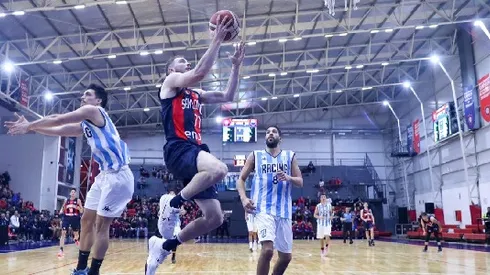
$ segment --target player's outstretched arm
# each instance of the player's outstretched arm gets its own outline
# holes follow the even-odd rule
[[[51,136],[58,136],[75,137],[80,136],[83,134],[81,126],[79,123],[72,123],[74,124],[69,124],[62,126],[47,128],[46,129],[42,128],[35,130],[35,132],[46,135]],[[15,114],[18,120],[14,122],[5,122],[6,127],[11,128],[16,124],[23,123],[28,123],[24,116],[21,116],[16,113]],[[58,114],[54,115],[46,116],[54,119],[60,115]]]
[[[83,134],[82,128],[80,124],[81,123],[71,123],[73,124],[69,124],[61,126],[35,129],[34,131],[40,134],[51,136],[75,137],[82,136]]]
[[[245,52],[245,45],[242,41],[235,49],[234,55],[229,55],[229,57],[232,62],[232,68],[230,76],[225,91],[209,92],[202,93],[201,96],[203,103],[213,104],[214,103],[223,103],[233,101],[237,88],[238,88],[240,68],[244,58]]]
[[[252,213],[255,209],[254,202],[250,199],[247,197],[246,192],[245,183],[247,179],[250,174],[254,169],[255,164],[254,153],[250,153],[246,160],[245,164],[241,172],[236,184],[238,193],[239,193],[242,204],[246,212]]]
[[[168,75],[165,79],[162,86],[161,91],[172,89],[178,87],[188,87],[193,86],[205,78],[207,74],[208,74],[217,58],[220,47],[225,38],[228,33],[228,29],[233,25],[233,20],[229,20],[227,24],[225,16],[222,21],[219,16],[217,20],[218,23],[214,32],[212,40],[208,49],[195,66],[195,68],[184,73],[173,73]]]
[[[32,122],[24,121],[19,123],[13,122],[6,122],[6,126],[10,129],[8,133],[13,135],[20,134],[24,134],[30,131],[43,131],[47,133],[46,128],[57,127],[75,123],[79,123],[85,120],[97,121],[100,115],[101,115],[99,110],[97,107],[90,105],[85,105],[74,111],[56,116],[49,116]],[[63,129],[56,129],[59,130],[74,130],[69,127]],[[81,125],[80,128],[81,133]]]

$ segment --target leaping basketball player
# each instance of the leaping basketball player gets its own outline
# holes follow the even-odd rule
[[[423,252],[427,252],[431,234],[433,233],[436,239],[436,240],[438,247],[438,252],[441,252],[442,250],[441,242],[440,238],[442,231],[442,227],[440,223],[435,217],[435,216],[431,214],[427,214],[425,212],[421,214],[421,226],[423,230],[423,233],[425,237],[425,241],[424,245],[425,245]]]
[[[244,208],[247,213],[254,213],[258,234],[259,242],[263,245],[257,266],[257,275],[265,275],[269,274],[271,260],[273,256],[274,246],[277,250],[279,257],[273,269],[273,275],[283,275],[291,260],[293,239],[292,228],[292,203],[291,192],[292,186],[303,187],[303,178],[293,151],[280,149],[281,135],[279,128],[274,126],[267,129],[266,134],[266,149],[253,151],[248,157],[237,182],[237,188]],[[245,182],[251,171],[255,171],[251,191],[251,198],[246,197]]]
[[[368,204],[366,201],[363,206],[364,207],[361,211],[360,216],[363,222],[363,224],[366,236],[369,246],[375,246],[374,241],[374,229],[375,221],[374,216],[372,213],[371,209],[369,209]]]
[[[249,235],[249,248],[250,252],[252,252],[257,249],[257,244],[258,240],[257,235],[257,228],[256,226],[254,214],[249,213],[245,213],[245,218]]]
[[[159,95],[162,107],[162,119],[167,142],[164,147],[164,155],[165,163],[170,172],[178,179],[182,179],[185,186],[181,192],[169,201],[169,207],[179,209],[185,200],[194,200],[202,211],[203,216],[191,222],[174,238],[170,239],[151,237],[149,241],[149,254],[145,268],[147,275],[154,274],[159,264],[179,245],[207,233],[221,225],[223,221],[223,216],[220,204],[217,198],[217,191],[215,184],[219,182],[227,175],[228,169],[226,165],[211,154],[207,145],[203,144],[201,136],[202,104],[222,103],[232,101],[238,86],[239,72],[244,56],[244,43],[240,43],[235,49],[235,53],[229,56],[232,66],[226,90],[222,92],[208,91],[188,88],[199,83],[208,73],[216,60],[220,46],[228,33],[230,25],[237,19],[226,22],[226,17],[222,20],[218,19],[218,23],[213,35],[212,41],[208,49],[194,69],[191,69],[190,64],[185,58],[178,56],[171,58],[167,63],[167,71],[168,75],[163,82]],[[168,221],[168,217],[164,215],[163,220]]]
[[[321,255],[322,257],[327,255],[330,242],[331,230],[332,225],[331,224],[333,211],[331,203],[327,199],[326,195],[322,194],[320,198],[320,202],[315,209],[314,216],[317,220],[317,239],[321,239]]]
[[[13,135],[24,134],[31,131],[50,136],[58,136],[77,137],[84,134],[91,149],[94,159],[99,165],[101,172],[95,179],[86,197],[85,208],[81,221],[81,231],[78,264],[72,275],[98,275],[105,255],[109,245],[109,235],[110,225],[115,217],[119,217],[132,197],[134,189],[134,178],[129,166],[130,160],[128,147],[120,137],[114,124],[104,109],[107,105],[108,97],[107,92],[100,86],[91,84],[81,97],[81,107],[74,111],[64,114],[48,116],[33,122],[29,122],[23,117],[18,116],[18,120],[14,122],[6,122],[5,126],[9,129],[8,133]],[[92,246],[94,250],[90,270],[87,265]]]
[[[80,199],[76,198],[76,188],[72,188],[70,194],[70,199],[66,200],[60,210],[58,214],[62,215],[62,234],[60,240],[60,250],[57,257],[61,258],[64,257],[64,247],[67,230],[70,228],[72,228],[75,243],[79,247],[79,243],[80,217],[81,213],[83,213],[83,208],[82,203]]]

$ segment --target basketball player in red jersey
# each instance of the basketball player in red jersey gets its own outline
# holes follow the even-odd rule
[[[62,234],[60,240],[60,250],[57,256],[60,258],[64,256],[64,247],[66,235],[67,230],[71,227],[73,231],[74,237],[74,241],[78,247],[79,234],[80,224],[80,217],[83,212],[83,208],[82,203],[80,199],[76,198],[76,189],[72,188],[70,194],[70,199],[66,200],[61,208],[59,213],[63,220],[62,223]]]
[[[209,72],[217,58],[220,46],[224,39],[233,20],[226,24],[226,17],[222,20],[218,19],[219,23],[214,31],[211,43],[208,49],[194,69],[184,57],[179,56],[171,58],[167,63],[167,76],[162,85],[159,95],[162,107],[162,118],[166,141],[164,148],[164,157],[167,168],[177,179],[182,179],[185,186],[182,191],[168,202],[168,208],[177,212],[185,200],[195,200],[204,215],[190,223],[177,235],[172,239],[167,240],[153,236],[149,241],[149,254],[146,265],[146,274],[154,274],[158,265],[181,243],[194,239],[220,226],[223,221],[223,214],[218,200],[215,185],[227,175],[228,170],[226,165],[211,154],[207,145],[203,144],[201,134],[202,104],[226,103],[233,100],[238,86],[239,72],[244,56],[244,43],[237,44],[234,54],[229,56],[232,66],[226,90],[222,92],[206,92],[202,90],[189,88],[197,85]],[[170,223],[173,218],[172,211],[165,211],[162,220]]]
[[[363,225],[365,230],[366,238],[368,242],[369,246],[374,246],[374,229],[375,221],[374,216],[372,213],[371,209],[369,209],[368,204],[369,203],[365,202],[364,207],[361,211],[360,215],[363,222]]]

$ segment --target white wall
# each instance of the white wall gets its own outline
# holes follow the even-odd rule
[[[33,202],[37,209],[40,204],[40,191],[42,172],[43,151],[44,139],[41,135],[30,135],[13,136],[7,135],[0,135],[0,171],[8,171],[11,177],[11,181],[10,188],[15,192],[20,192],[23,199]]]
[[[490,126],[486,126],[473,133],[465,132],[463,144],[468,170],[468,182],[464,170],[464,165],[461,144],[457,136],[435,145],[433,139],[433,127],[431,115],[436,108],[449,101],[453,101],[451,88],[449,80],[440,68],[436,66],[430,68],[420,77],[426,84],[413,87],[424,103],[427,130],[429,138],[425,139],[423,126],[420,127],[421,143],[421,154],[409,160],[407,166],[410,194],[413,198],[411,207],[416,209],[418,213],[425,210],[425,202],[435,202],[436,206],[444,208],[445,219],[448,224],[455,223],[454,210],[461,210],[463,215],[463,224],[471,223],[469,208],[471,197],[475,203],[480,195],[483,207],[489,205],[490,180],[486,180],[490,175]],[[476,40],[474,44],[477,79],[490,72],[490,51],[488,47],[488,40],[478,27],[473,36]],[[405,103],[394,106],[395,111],[400,115],[402,130],[411,122],[422,117],[419,104],[412,95],[407,94]],[[442,62],[450,75],[454,80],[460,108],[462,104],[462,89],[459,58],[443,58]],[[427,145],[430,149],[435,193],[432,193],[431,179],[428,167],[429,160],[427,152]],[[401,205],[406,205],[405,193],[397,193],[397,202]],[[396,181],[398,185],[402,186],[402,177],[399,172]],[[402,138],[406,141],[406,130],[402,131]],[[480,182],[480,188],[475,188],[477,180]]]
[[[59,138],[32,134],[18,136],[0,135],[0,171],[8,171],[11,177],[11,182],[10,187],[15,193],[20,192],[23,199],[28,201],[32,201],[37,209],[53,210],[56,195],[57,175],[57,163],[59,152]]]

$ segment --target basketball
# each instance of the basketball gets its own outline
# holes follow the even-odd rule
[[[240,31],[239,19],[238,18],[232,11],[226,10],[223,10],[216,12],[211,18],[209,22],[209,27],[210,31],[214,31],[215,30],[218,23],[218,15],[220,18],[220,20],[224,20],[226,16],[226,21],[223,21],[226,23],[230,22],[229,21],[229,20],[233,20],[233,24],[231,25],[230,30],[226,36],[225,37],[224,41],[230,41],[236,38],[238,35]]]

